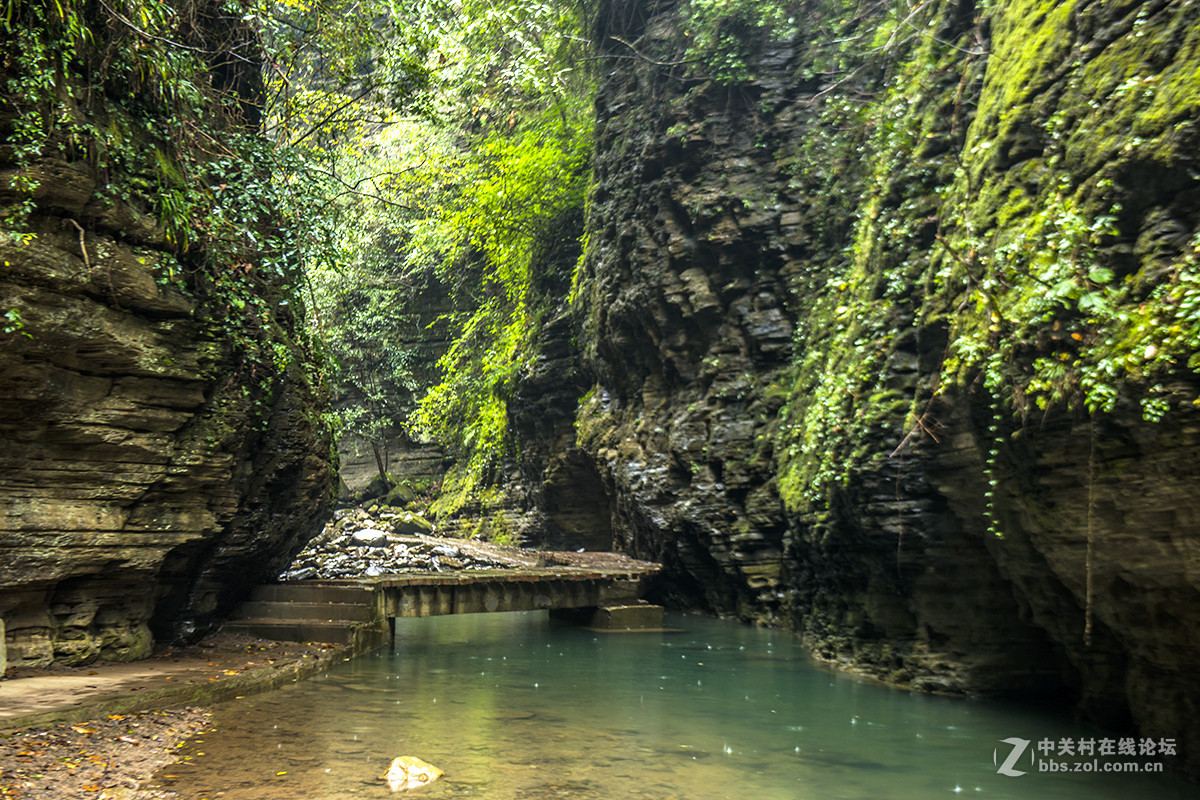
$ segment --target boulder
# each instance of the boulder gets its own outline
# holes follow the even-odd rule
[[[368,528],[356,531],[352,535],[352,544],[365,547],[383,547],[388,544],[387,532],[374,528]]]

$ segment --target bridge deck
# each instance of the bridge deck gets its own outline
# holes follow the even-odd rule
[[[473,542],[454,541],[455,546],[514,566],[502,568],[402,572],[371,577],[296,581],[258,587],[242,610],[242,619],[232,621],[228,626],[268,637],[326,640],[345,640],[356,635],[353,631],[379,630],[385,620],[394,633],[395,618],[510,611],[616,608],[638,605],[650,579],[661,570],[661,565],[632,559],[615,553],[537,552]]]
[[[345,583],[367,587],[399,588],[422,586],[462,586],[480,584],[535,583],[558,581],[588,581],[607,580],[611,581],[640,580],[657,573],[658,569],[648,570],[598,570],[579,568],[548,567],[542,568],[486,569],[456,571],[452,572],[405,572],[360,579],[347,579]]]
[[[380,615],[386,618],[429,616],[448,614],[599,607],[609,605],[636,603],[644,592],[647,579],[659,571],[658,565],[644,565],[619,569],[595,569],[584,567],[556,566],[503,569],[471,570],[448,573],[415,573],[388,575],[355,582],[380,594]]]

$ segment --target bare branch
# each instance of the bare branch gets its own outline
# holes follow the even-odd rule
[[[215,51],[210,51],[171,40],[151,33],[139,27],[121,13],[110,6],[103,0],[99,0],[101,6],[107,10],[113,17],[143,37],[175,47],[208,55],[215,54]]]
[[[655,66],[666,67],[671,67],[684,65],[690,63],[695,63],[699,59],[689,59],[667,62],[655,60],[643,54],[631,43],[620,37],[610,34],[609,38],[622,44],[629,48],[637,58]]]

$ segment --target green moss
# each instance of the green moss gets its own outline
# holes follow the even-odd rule
[[[470,504],[478,488],[477,482],[471,481],[465,470],[458,465],[450,469],[444,478],[438,491],[428,507],[429,514],[436,519],[448,518]]]
[[[937,157],[917,158],[916,153],[945,151],[952,118],[948,119],[935,91],[957,84],[961,65],[952,48],[921,38],[891,52],[898,66],[889,81],[875,88],[875,101],[866,106],[829,102],[821,121],[827,137],[820,152],[802,152],[794,170],[799,188],[827,192],[827,202],[853,211],[857,221],[852,231],[830,225],[831,245],[840,233],[841,249],[811,272],[800,270],[804,282],[793,289],[803,301],[796,333],[796,361],[776,443],[780,495],[790,510],[814,516],[824,510],[851,476],[884,460],[903,436],[913,402],[911,390],[892,386],[888,360],[908,338],[919,298],[913,288],[922,286],[931,264],[928,218],[954,167]],[[806,182],[822,180],[822,164],[831,159],[846,166],[833,183],[805,188]],[[926,18],[915,24],[933,24]]]
[[[826,159],[853,152],[858,169],[838,174],[839,186],[821,185],[828,203],[851,209],[857,224],[839,252],[796,270],[795,295],[801,299],[793,370],[776,448],[781,493],[790,509],[816,513],[853,474],[874,468],[913,428],[932,390],[945,395],[982,379],[997,416],[1056,406],[1107,412],[1121,396],[1138,397],[1148,418],[1158,418],[1167,409],[1167,375],[1200,368],[1199,237],[1182,247],[1138,230],[1148,217],[1191,219],[1189,208],[1156,209],[1156,204],[1184,203],[1173,190],[1147,187],[1147,170],[1169,184],[1189,128],[1200,115],[1199,32],[1184,13],[1148,12],[1132,3],[1120,8],[1019,0],[991,12],[991,54],[978,50],[969,31],[951,49],[931,38],[890,51],[892,76],[862,109],[827,102],[823,127],[845,132],[862,119],[871,135],[863,142],[845,134],[821,142]],[[938,385],[895,384],[889,359],[923,331],[949,325],[950,338]],[[818,156],[802,151],[789,155],[795,190],[817,194]],[[1128,29],[1101,48],[1088,40],[1089,30],[1127,24]],[[930,11],[922,23],[941,31],[948,6]],[[953,94],[959,119],[948,119],[946,96]],[[1126,257],[1135,238],[1140,262]]]
[[[1171,189],[1147,191],[1147,182],[1176,170],[1180,125],[1189,126],[1200,111],[1200,76],[1195,69],[1199,35],[1184,13],[1151,13],[1147,7],[1042,10],[1040,3],[1007,4],[993,20],[994,51],[955,187],[948,194],[945,215],[959,221],[942,226],[950,254],[944,259],[942,308],[958,303],[945,376],[951,384],[984,372],[985,383],[1008,409],[1020,413],[1053,405],[1110,411],[1121,394],[1139,395],[1149,418],[1158,415],[1163,402],[1158,382],[1187,362],[1199,342],[1191,331],[1191,312],[1180,313],[1196,262],[1190,245],[1150,265],[1131,267],[1118,243],[1138,237],[1138,227],[1155,204],[1179,202]],[[1080,36],[1077,29],[1117,25],[1126,29],[1102,47],[1086,40],[1079,55],[1066,52]],[[1175,278],[1177,289],[1156,286],[1165,269]]]
[[[186,187],[186,179],[180,165],[160,148],[154,148],[153,153],[156,170],[161,182],[172,187]]]

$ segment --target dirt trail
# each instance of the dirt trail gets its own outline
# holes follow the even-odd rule
[[[14,670],[0,685],[0,797],[27,800],[158,800],[175,796],[169,792],[138,789],[139,785],[163,767],[180,760],[177,745],[205,730],[210,714],[198,706],[292,683],[350,654],[329,644],[268,641],[240,635],[218,634],[190,647],[161,652],[149,660],[122,664],[102,663],[72,668],[58,666],[34,670]]]

